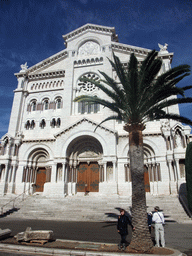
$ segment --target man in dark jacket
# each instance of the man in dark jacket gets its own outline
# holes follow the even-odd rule
[[[125,250],[126,248],[126,237],[128,234],[128,223],[132,228],[134,231],[135,229],[132,224],[129,218],[125,215],[125,211],[126,210],[122,209],[120,210],[120,214],[118,218],[117,228],[118,232],[121,236],[121,241],[118,247],[119,247],[119,249]]]

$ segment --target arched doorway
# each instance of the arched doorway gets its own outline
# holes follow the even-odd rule
[[[68,160],[68,182],[76,183],[76,192],[99,192],[99,185],[100,175],[101,169],[99,163],[102,159],[103,153],[102,146],[98,140],[91,136],[81,136],[72,141],[68,148],[67,152]]]
[[[34,184],[33,185],[33,192],[43,192],[44,190],[44,184],[51,181],[51,169],[49,165],[49,154],[46,149],[41,148],[37,148],[31,152],[28,158],[28,163],[26,167],[24,168],[23,177],[23,182],[30,183]]]

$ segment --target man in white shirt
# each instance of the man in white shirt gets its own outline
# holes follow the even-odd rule
[[[161,243],[162,247],[165,247],[164,230],[163,224],[165,223],[163,212],[159,212],[160,208],[157,206],[154,208],[155,212],[153,213],[152,222],[156,223],[155,224],[155,236],[156,246],[159,247],[160,247],[159,242],[159,235],[160,233]]]

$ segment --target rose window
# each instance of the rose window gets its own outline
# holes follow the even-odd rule
[[[96,88],[96,86],[90,82],[88,81],[85,82],[83,81],[78,80],[78,87],[79,89],[84,91],[85,92],[91,92],[95,90]],[[82,78],[84,77],[97,81],[99,81],[99,76],[97,74],[93,73],[86,73],[88,74],[84,74],[82,77]]]

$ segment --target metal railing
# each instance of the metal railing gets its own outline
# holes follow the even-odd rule
[[[8,211],[13,210],[13,211],[18,208],[15,208],[15,203],[18,198],[22,196],[22,200],[20,201],[24,201],[26,199],[25,196],[27,191],[28,193],[30,189],[29,188],[26,190],[25,191],[14,198],[12,199],[8,202],[2,206],[1,207],[1,215],[4,215],[3,209],[8,205],[13,202],[13,206],[12,209],[11,209]]]

